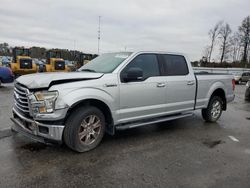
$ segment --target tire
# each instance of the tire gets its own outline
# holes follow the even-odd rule
[[[103,114],[98,108],[91,106],[83,106],[85,107],[80,107],[73,111],[69,117],[66,122],[65,128],[63,136],[65,144],[70,148],[75,151],[80,152],[85,152],[93,149],[98,146],[102,139],[104,135],[105,131],[105,118]]]
[[[222,97],[216,96],[212,96],[210,100],[207,108],[206,109],[202,109],[202,116],[205,121],[210,122],[216,122],[220,117],[222,113],[223,106],[223,102],[221,98]]]

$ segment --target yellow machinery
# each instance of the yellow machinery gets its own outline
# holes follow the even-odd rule
[[[37,68],[36,64],[32,62],[32,58],[30,56],[30,50],[26,48],[16,47],[15,47],[12,52],[13,54],[13,58],[11,64],[10,62],[10,67],[12,71],[15,76],[18,76],[26,74],[35,73],[37,72]]]
[[[57,50],[50,50],[46,52],[47,60],[47,61],[45,65],[45,70],[43,71],[50,72],[68,72],[69,70],[66,64],[65,63],[64,59],[61,58],[61,52]]]
[[[81,53],[79,56],[78,60],[77,61],[77,68],[79,68],[90,61],[96,57],[98,56],[96,55],[89,54]]]

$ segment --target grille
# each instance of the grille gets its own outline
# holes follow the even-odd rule
[[[24,114],[29,115],[29,109],[27,93],[28,89],[24,87],[20,84],[19,83],[15,83],[14,92],[14,96],[15,106],[18,111],[20,111]]]
[[[30,59],[20,59],[20,68],[23,69],[32,69],[32,60]]]
[[[63,61],[56,61],[55,64],[55,70],[64,70],[65,68],[65,62]]]

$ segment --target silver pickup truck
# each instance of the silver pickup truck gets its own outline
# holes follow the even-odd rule
[[[19,77],[16,81],[14,89],[14,93],[15,103],[13,109],[13,118],[11,118],[14,123],[13,129],[29,137],[41,142],[63,142],[70,148],[78,152],[82,152],[90,150],[96,147],[102,139],[105,132],[114,135],[116,130],[121,130],[186,117],[192,115],[194,110],[201,109],[204,120],[211,122],[217,121],[221,115],[222,111],[227,109],[227,103],[234,99],[234,91],[235,83],[232,75],[201,73],[194,74],[193,70],[190,63],[183,54],[152,51],[142,52],[127,52],[109,53],[101,55],[82,67],[77,72],[65,73],[40,73],[27,75]]]

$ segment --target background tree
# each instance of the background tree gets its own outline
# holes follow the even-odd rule
[[[241,50],[242,46],[240,35],[238,32],[236,32],[233,34],[234,35],[230,37],[231,50],[231,54],[232,60],[233,62],[237,62],[240,61]]]
[[[208,62],[208,60],[210,52],[210,46],[206,46],[204,49],[202,59],[204,60],[202,61]]]
[[[232,32],[232,31],[228,23],[226,23],[222,25],[221,26],[219,30],[219,32],[218,36],[219,34],[220,44],[221,42],[220,46],[221,54],[220,62],[222,63],[224,59],[226,59],[227,54],[230,52],[230,45],[229,38],[230,40],[230,35]]]
[[[0,55],[3,56],[10,55],[10,48],[8,43],[0,43]]]
[[[242,62],[247,62],[248,54],[248,48],[250,41],[250,16],[247,16],[242,22],[241,26],[239,27],[239,31],[242,43],[243,43],[243,51]]]
[[[213,27],[215,28],[213,28],[209,31],[209,35],[211,42],[210,48],[209,49],[208,62],[210,62],[213,49],[215,45],[216,40],[219,34],[220,27],[223,22],[221,21],[220,21]]]
[[[46,57],[46,49],[42,47],[36,47],[34,46],[30,48],[31,56],[31,57],[36,58],[40,58],[45,59]]]

